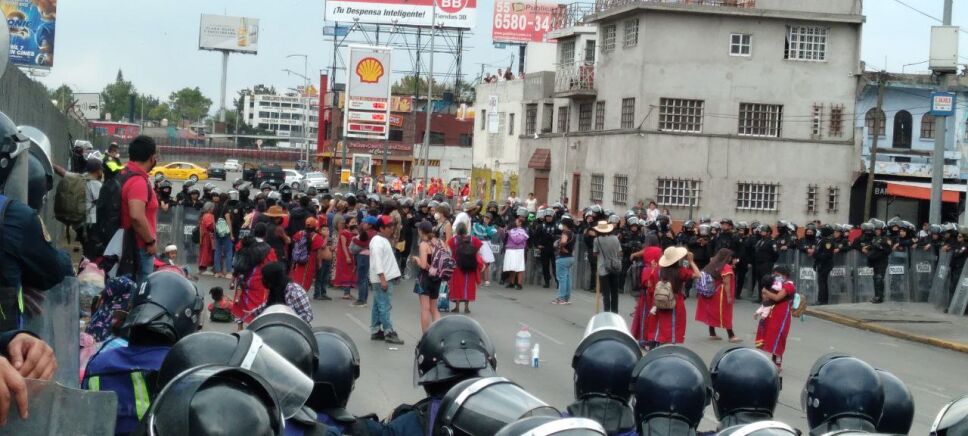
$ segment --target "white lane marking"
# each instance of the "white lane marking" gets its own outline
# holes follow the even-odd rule
[[[877,344],[891,347],[896,348],[900,348],[900,345],[896,343],[888,342],[878,342]]]
[[[523,323],[519,322],[519,325],[523,326],[527,326],[530,331],[535,333],[552,342],[559,346],[564,345],[562,342],[546,334],[530,325]]]
[[[345,314],[352,322],[360,327],[364,332],[369,333],[370,333],[370,328],[364,323],[352,314],[350,313],[345,313]]]
[[[908,385],[910,388],[919,391],[936,397],[941,399],[948,400],[950,396],[943,394],[939,393],[934,390],[918,386],[919,385]]]

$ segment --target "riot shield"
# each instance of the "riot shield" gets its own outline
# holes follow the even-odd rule
[[[888,259],[888,264],[887,273],[885,279],[885,300],[889,302],[900,303],[909,302],[911,299],[909,269],[909,254],[905,252],[893,252]]]
[[[783,265],[787,267],[792,272],[796,271],[796,264],[798,251],[794,249],[789,249],[787,250],[779,251],[777,260],[774,264],[774,266],[778,266]],[[795,284],[798,279],[798,274],[794,273],[794,277],[793,277]]]
[[[960,277],[949,305],[947,311],[948,314],[961,316],[965,314],[966,307],[968,307],[968,268],[962,268]]]
[[[856,303],[868,301],[875,296],[874,283],[874,271],[872,267],[867,266],[867,259],[864,254],[856,250],[852,250],[848,255],[850,265],[854,273],[852,278],[854,283],[852,287],[853,293],[850,298],[850,302]]]
[[[831,304],[841,304],[850,303],[851,299],[853,282],[851,279],[853,270],[848,261],[848,253],[838,253],[833,256],[832,267],[828,276],[828,302]]]
[[[168,244],[175,244],[175,239],[173,235],[173,229],[175,219],[175,215],[177,211],[177,207],[171,207],[166,211],[159,208],[157,212],[156,233],[157,246],[160,254]]]
[[[573,281],[573,289],[585,289],[589,282],[589,274],[590,266],[587,257],[587,250],[583,242],[581,237],[576,239],[574,255],[575,257],[575,273]]]
[[[815,304],[818,294],[818,285],[817,276],[814,259],[804,253],[798,253],[796,267],[796,287],[798,292],[805,297],[808,304]]]
[[[930,292],[930,302],[940,311],[945,311],[949,306],[949,292],[950,270],[950,265],[952,258],[952,253],[947,251],[941,251],[939,257]]]
[[[629,267],[626,273],[624,292],[627,294],[637,298],[639,296],[641,289],[641,275],[643,267],[643,264],[641,260],[634,260]]]
[[[491,247],[495,260],[490,271],[491,275],[491,281],[495,283],[500,283],[503,272],[504,251],[503,248],[503,239],[504,231],[499,228],[497,238],[492,238]]]
[[[114,435],[116,421],[113,417],[117,414],[117,393],[110,391],[91,391],[69,388],[51,381],[27,379],[28,402],[29,418],[23,421],[12,403],[7,423],[0,431],[4,434],[23,436],[72,435]]]
[[[935,273],[935,268],[938,259],[933,250],[925,251],[922,249],[918,248],[911,251],[911,263],[909,273],[911,279],[912,299],[916,302],[928,302]]]
[[[58,367],[54,375],[54,380],[68,387],[75,388],[79,387],[80,357],[79,283],[75,277],[67,277],[62,282],[43,293],[44,297],[39,314],[31,314],[29,310],[25,316],[25,329],[31,331],[50,345],[54,352]]]
[[[526,265],[525,270],[525,283],[529,285],[533,285],[541,283],[543,279],[542,276],[542,267],[540,263],[540,249],[535,247],[529,247],[525,249]]]
[[[179,256],[182,263],[192,265],[196,264],[198,260],[199,244],[192,239],[192,235],[199,223],[200,211],[192,207],[183,207],[181,215],[181,231],[183,239],[182,244],[179,248],[180,253]]]

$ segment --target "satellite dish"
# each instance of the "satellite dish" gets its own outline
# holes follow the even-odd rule
[[[0,26],[0,48],[8,49],[10,47],[9,40],[9,27],[7,24],[7,20],[2,10],[0,10],[0,18],[2,22]],[[9,58],[9,53],[0,53],[0,77],[2,77],[6,69]]]

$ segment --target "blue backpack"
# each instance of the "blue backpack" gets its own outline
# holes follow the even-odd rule
[[[694,285],[698,295],[703,296],[701,297],[709,298],[715,295],[716,290],[714,281],[711,275],[705,272],[701,272],[699,278],[695,280]]]

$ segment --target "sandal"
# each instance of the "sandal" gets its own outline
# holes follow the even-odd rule
[[[472,312],[469,309],[469,307],[465,307],[464,313],[466,314],[470,314]]]

